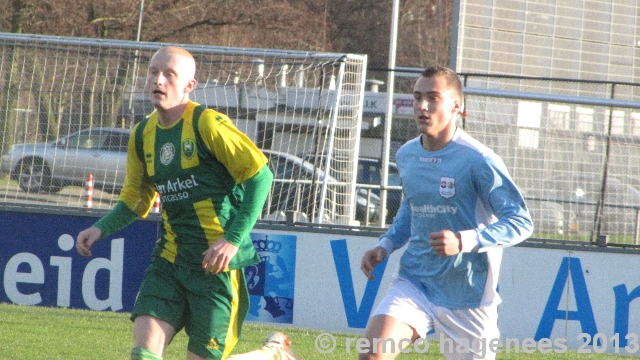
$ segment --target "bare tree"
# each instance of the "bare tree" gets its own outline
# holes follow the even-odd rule
[[[392,1],[365,0],[145,0],[141,40],[226,46],[361,53],[368,55],[370,68],[387,68]],[[0,0],[2,8],[11,9],[0,16],[0,31],[7,31],[54,35],[135,40],[137,31],[140,0]],[[452,0],[402,0],[401,4],[397,49],[397,65],[402,66],[423,66],[432,62],[448,64],[452,14]]]

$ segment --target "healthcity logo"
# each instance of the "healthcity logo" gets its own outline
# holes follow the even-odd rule
[[[412,216],[416,217],[433,218],[438,214],[447,214],[454,215],[458,212],[457,206],[443,205],[434,205],[428,204],[430,205],[411,205]]]

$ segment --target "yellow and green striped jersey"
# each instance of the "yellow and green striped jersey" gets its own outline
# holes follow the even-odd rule
[[[156,190],[160,195],[162,205],[163,233],[154,253],[172,262],[200,268],[203,257],[202,253],[217,239],[224,237],[240,249],[231,262],[229,268],[237,269],[259,261],[248,232],[239,238],[227,233],[237,214],[244,195],[243,182],[256,175],[268,160],[249,138],[235,127],[227,116],[189,101],[180,121],[169,127],[162,127],[155,112],[134,127],[128,149],[127,176],[120,198],[136,215],[144,217],[152,207]]]

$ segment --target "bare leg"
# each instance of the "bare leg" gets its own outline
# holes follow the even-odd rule
[[[158,355],[162,355],[165,348],[169,343],[175,334],[175,330],[171,325],[164,321],[148,315],[138,315],[134,321],[134,347],[146,349]]]
[[[360,360],[389,360],[394,359],[400,352],[398,345],[401,341],[399,340],[405,340],[404,345],[408,345],[407,339],[415,340],[419,337],[416,331],[407,324],[387,315],[376,315],[370,319],[366,329],[365,336],[372,348],[377,339],[377,349],[370,348],[368,353],[362,353],[358,356]],[[380,341],[386,341],[386,348],[383,354],[383,343]]]

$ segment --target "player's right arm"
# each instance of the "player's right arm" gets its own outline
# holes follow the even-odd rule
[[[80,232],[77,237],[76,246],[77,251],[83,256],[87,257],[91,256],[91,249],[94,243],[98,241],[101,237],[101,230],[94,226],[92,226]]]
[[[377,246],[365,252],[361,262],[361,270],[370,280],[374,280],[373,271],[375,267],[394,251],[400,248],[406,244],[411,234],[411,212],[407,201],[404,199],[394,220],[387,233],[381,237]]]
[[[361,265],[361,270],[369,280],[375,280],[373,273],[375,267],[383,261],[386,257],[388,255],[386,250],[382,246],[378,246],[367,251],[366,251],[362,258]]]
[[[385,235],[381,236],[379,241],[378,246],[383,248],[387,251],[387,255],[389,255],[394,251],[404,246],[408,241],[411,235],[411,211],[406,196],[402,201],[399,209],[393,222]]]
[[[128,145],[127,166],[127,173],[123,187],[118,201],[115,207],[106,214],[92,226],[80,232],[77,237],[76,244],[76,248],[79,253],[84,256],[91,256],[91,248],[95,242],[110,235],[135,221],[139,216],[144,217],[147,215],[153,204],[153,200],[155,196],[155,189],[149,178],[145,174],[142,162],[137,155],[135,143],[135,132],[138,126],[133,129]]]

